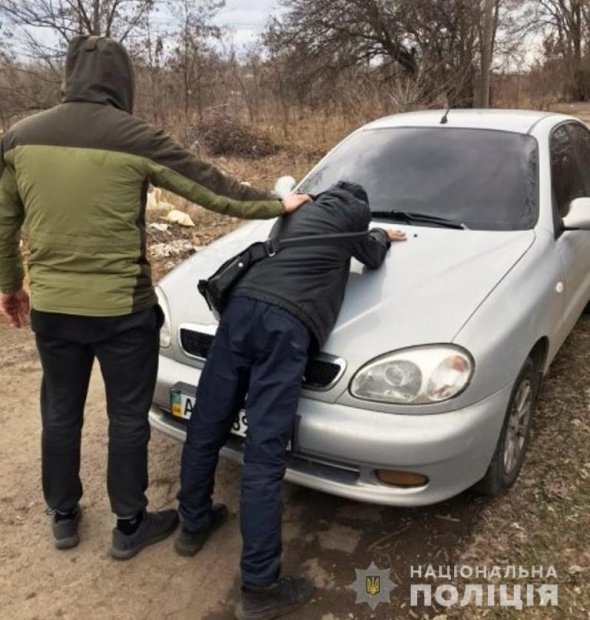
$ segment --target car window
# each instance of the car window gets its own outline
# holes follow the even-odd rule
[[[314,194],[324,191],[341,179],[362,184],[367,191],[372,211],[409,211],[461,221],[471,229],[488,230],[519,230],[532,228],[538,219],[538,149],[536,140],[529,136],[511,132],[448,127],[391,128],[362,130],[346,140],[311,172],[301,185],[300,190]]]
[[[578,156],[578,160],[581,171],[581,175],[584,191],[584,196],[590,197],[590,131],[585,127],[577,123],[568,125],[568,129],[572,137],[576,151]]]
[[[558,214],[563,217],[568,213],[570,202],[576,198],[584,196],[585,191],[577,159],[573,141],[566,125],[561,125],[552,133],[550,145],[551,155],[551,172],[554,202]]]

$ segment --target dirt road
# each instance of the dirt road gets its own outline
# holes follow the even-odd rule
[[[402,510],[361,505],[289,485],[285,489],[285,572],[303,569],[315,578],[319,589],[314,603],[299,614],[300,620],[326,620],[378,618],[483,618],[481,609],[410,609],[410,565],[497,564],[556,565],[560,583],[560,608],[542,610],[488,610],[485,617],[588,618],[590,453],[589,398],[590,321],[584,318],[553,366],[544,388],[536,423],[536,434],[523,478],[508,497],[485,503],[468,493],[435,507]],[[128,563],[116,563],[108,555],[112,521],[104,489],[106,430],[103,389],[98,372],[94,374],[88,401],[83,445],[84,517],[79,548],[66,552],[55,551],[49,542],[39,481],[39,429],[37,395],[41,374],[31,334],[0,326],[0,620],[91,619],[144,620],[229,620],[238,585],[239,532],[237,518],[239,468],[223,461],[218,477],[218,497],[229,504],[233,519],[196,558],[186,559],[175,555],[170,540],[145,551]],[[174,505],[179,461],[179,446],[155,433],[151,445],[151,505],[156,508]],[[346,587],[355,580],[355,569],[366,569],[373,560],[379,568],[391,568],[391,580],[399,586],[392,592],[392,605],[380,605],[373,613],[366,604],[355,606],[355,594]]]

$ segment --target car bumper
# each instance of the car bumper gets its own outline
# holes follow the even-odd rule
[[[386,505],[415,506],[437,503],[460,493],[482,478],[492,458],[510,396],[511,385],[486,399],[461,410],[435,415],[401,415],[377,412],[301,398],[293,452],[288,454],[286,480],[318,490],[356,500]],[[185,440],[185,424],[169,415],[169,389],[177,383],[198,384],[199,370],[160,355],[160,369],[153,405],[150,412],[150,422],[154,428],[178,440]],[[381,483],[375,473],[380,469],[414,472],[427,476],[428,484],[409,489]],[[240,438],[232,437],[222,451],[225,456],[240,461],[242,445]]]

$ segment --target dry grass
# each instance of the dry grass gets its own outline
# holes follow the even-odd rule
[[[552,105],[550,109],[555,112],[576,116],[585,122],[585,123],[590,125],[590,105],[583,103],[561,103]]]
[[[588,584],[590,573],[590,389],[589,353],[590,349],[590,316],[585,315],[557,357],[543,385],[536,414],[533,438],[523,472],[509,495],[490,502],[482,511],[470,545],[461,554],[461,563],[487,565],[495,564],[554,567],[558,573],[559,609],[532,608],[519,611],[512,609],[495,609],[492,617],[498,619],[525,618],[529,619],[562,618],[569,620],[587,620],[590,616],[590,591]],[[471,616],[464,611],[457,618],[479,618],[481,611],[471,609]]]
[[[280,119],[275,115],[267,117],[260,125],[261,129],[265,132],[275,141],[281,144],[289,151],[294,151],[316,157],[330,149],[353,130],[376,118],[395,113],[396,109],[373,108],[375,109],[355,110],[345,115],[338,111],[324,110],[299,110],[290,114],[288,123]]]

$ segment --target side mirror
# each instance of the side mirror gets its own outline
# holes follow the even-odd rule
[[[575,229],[590,230],[590,197],[583,197],[575,199],[570,203],[570,207],[568,213],[563,219],[563,224],[565,229]]]
[[[291,193],[296,185],[296,180],[291,176],[281,176],[276,182],[274,188],[274,192],[279,198],[283,198],[290,193]]]

